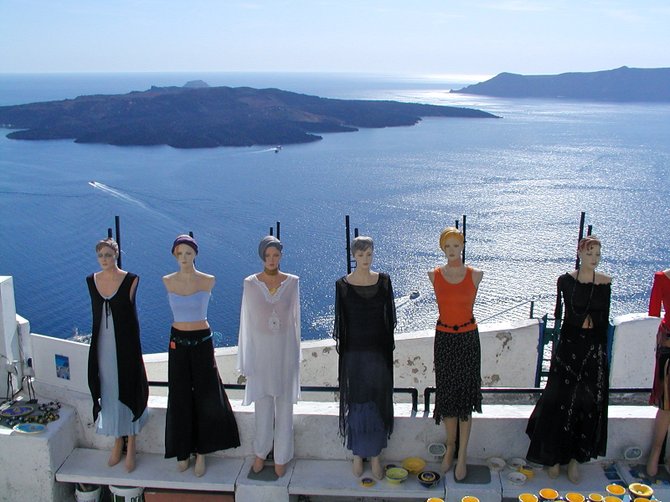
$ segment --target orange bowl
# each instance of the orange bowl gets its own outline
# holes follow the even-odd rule
[[[521,502],[538,502],[538,497],[535,495],[531,493],[523,493],[518,496],[518,501]]]
[[[582,494],[575,492],[570,492],[565,495],[566,502],[585,502],[585,498]]]
[[[632,494],[636,498],[641,498],[650,499],[654,492],[654,490],[649,486],[645,484],[641,483],[633,483],[629,485],[629,489]]]
[[[551,501],[555,500],[559,498],[559,493],[555,489],[549,488],[544,488],[539,491],[540,500],[541,499],[547,501]]]
[[[611,484],[607,485],[606,489],[607,493],[614,496],[619,497],[623,496],[626,492],[626,488],[620,485],[612,483],[614,484]]]

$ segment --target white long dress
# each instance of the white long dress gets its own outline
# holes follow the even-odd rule
[[[117,355],[116,346],[115,329],[111,310],[106,313],[103,305],[98,345],[98,361],[101,390],[101,410],[98,416],[96,430],[97,434],[119,437],[139,434],[148,419],[148,408],[146,408],[138,420],[134,421],[131,409],[119,400]],[[108,300],[112,297],[102,297]]]
[[[266,285],[254,275],[248,276],[244,281],[238,347],[238,370],[247,378],[246,389],[243,404],[247,405],[266,396],[281,397],[294,403],[298,401],[300,390],[299,376],[300,364],[300,345],[301,333],[299,279],[297,275],[287,274],[287,278],[281,284],[274,294],[270,293]]]

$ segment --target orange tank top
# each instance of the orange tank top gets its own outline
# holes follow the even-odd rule
[[[474,330],[477,326],[473,313],[473,307],[477,291],[472,278],[472,268],[466,267],[465,278],[455,285],[447,281],[442,274],[440,267],[434,270],[434,279],[433,284],[439,311],[439,317],[436,330],[448,333],[461,333]]]

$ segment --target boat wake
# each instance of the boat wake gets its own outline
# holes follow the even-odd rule
[[[99,182],[95,181],[89,181],[88,184],[94,188],[100,190],[105,193],[119,199],[136,205],[144,209],[150,209],[146,204],[135,198],[121,191]]]

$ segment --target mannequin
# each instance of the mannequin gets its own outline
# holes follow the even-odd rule
[[[356,263],[355,271],[336,281],[335,323],[333,336],[336,340],[339,358],[340,416],[340,434],[346,438],[347,448],[353,451],[353,474],[359,478],[363,473],[363,458],[370,458],[373,475],[378,479],[383,479],[384,472],[379,456],[393,430],[393,367],[394,329],[396,325],[395,306],[391,281],[389,275],[372,271],[374,244],[370,237],[358,236],[352,243],[351,251]]]
[[[220,450],[238,447],[240,443],[236,421],[218,372],[215,359],[210,326],[207,320],[207,308],[216,277],[196,270],[194,262],[198,249],[197,241],[187,235],[178,235],[172,246],[172,252],[179,266],[179,271],[163,277],[174,319],[169,343],[168,382],[169,389],[165,439],[166,450],[165,458],[177,457],[177,469],[182,472],[188,469],[191,454],[196,453],[194,473],[198,478],[206,473],[205,454]]]
[[[136,309],[135,298],[139,277],[118,267],[117,262],[119,251],[117,243],[110,238],[98,242],[95,248],[101,271],[89,275],[86,279],[91,300],[93,324],[91,345],[89,350],[88,373],[89,386],[93,400],[93,418],[97,423],[96,432],[116,437],[108,463],[110,467],[120,462],[124,443],[123,436],[128,438],[125,466],[127,473],[135,469],[136,436],[141,430],[147,419],[148,384],[142,356],[139,326]]]
[[[579,464],[606,453],[609,376],[607,356],[607,332],[609,324],[611,289],[611,278],[596,271],[601,255],[601,244],[597,237],[589,236],[579,241],[578,254],[581,264],[578,269],[560,276],[557,282],[557,297],[555,317],[559,321],[562,316],[562,304],[566,306],[557,346],[554,351],[546,386],[529,419],[526,432],[530,438],[530,445],[526,459],[530,461],[549,466],[548,473],[552,479],[559,475],[561,465],[567,464],[567,476],[574,484],[580,481]]]
[[[283,248],[281,242],[272,235],[261,239],[258,249],[259,256],[265,266],[263,271],[246,277],[244,281],[238,345],[238,369],[247,379],[243,405],[254,403],[255,431],[253,446],[255,457],[252,469],[259,473],[264,467],[266,458],[274,446],[274,471],[279,478],[285,474],[287,465],[293,457],[294,450],[293,437],[293,406],[299,397],[300,339],[301,335],[299,281],[298,276],[281,272],[279,268]]]
[[[653,477],[657,475],[659,458],[665,437],[670,425],[670,396],[667,391],[668,379],[668,371],[670,359],[670,268],[655,273],[648,311],[650,316],[661,317],[661,305],[665,314],[659,325],[656,343],[656,364],[652,392],[648,403],[658,408],[655,420],[651,447],[647,463],[647,474]]]
[[[447,259],[447,263],[427,273],[434,288],[439,310],[434,346],[434,362],[436,377],[436,402],[434,417],[437,424],[443,419],[447,435],[446,450],[442,463],[442,472],[448,472],[452,467],[456,445],[456,435],[458,430],[459,447],[457,463],[454,472],[454,479],[461,481],[467,476],[467,450],[471,427],[471,415],[473,411],[481,413],[481,354],[478,327],[472,311],[478,289],[483,276],[483,271],[463,265],[462,256],[464,241],[463,233],[453,227],[447,227],[440,235],[439,244]],[[458,400],[454,400],[454,395],[460,396]]]

